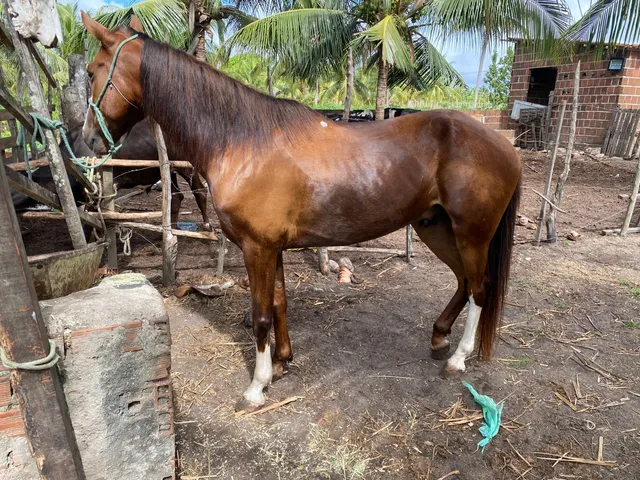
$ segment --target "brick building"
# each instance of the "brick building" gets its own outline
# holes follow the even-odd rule
[[[567,133],[563,135],[563,142],[567,141],[570,119],[570,110],[573,97],[574,74],[578,58],[581,58],[581,74],[576,144],[602,145],[610,123],[613,110],[618,108],[629,109],[640,109],[640,44],[619,46],[614,49],[608,48],[600,61],[594,58],[593,49],[584,48],[583,52],[572,58],[561,59],[556,62],[545,60],[537,60],[530,48],[523,42],[516,39],[508,111],[510,113],[516,100],[520,100],[548,106],[550,92],[554,91],[550,132],[555,132],[560,102],[566,99],[568,106],[564,124]]]

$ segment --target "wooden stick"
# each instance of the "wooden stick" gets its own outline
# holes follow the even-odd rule
[[[328,251],[341,252],[351,252],[372,253],[389,254],[399,256],[405,256],[406,252],[403,250],[396,249],[376,248],[361,247],[349,246],[335,246],[333,247],[327,247]]]
[[[516,449],[511,443],[509,439],[507,437],[507,441],[513,450],[521,460],[523,460],[528,467],[532,467],[532,466],[529,461],[526,460]]]
[[[609,467],[614,467],[618,464],[614,461],[600,461],[596,460],[573,457],[563,456],[558,456],[554,458],[545,457],[537,456],[536,458],[542,460],[558,462],[565,462],[585,464],[600,466]],[[557,454],[546,453],[542,453],[542,455],[555,455]]]
[[[278,408],[298,400],[305,398],[300,396],[293,396],[287,398],[284,400],[270,405],[261,409],[257,410],[253,412],[247,413],[243,410],[235,413],[235,418],[244,417],[248,417],[261,414]]]
[[[602,436],[600,436],[599,439],[598,449],[597,460],[598,461],[602,462],[603,460],[603,442],[604,440]]]
[[[460,471],[459,470],[455,470],[443,476],[436,480],[443,480],[450,477],[454,475],[459,475],[460,473]]]
[[[125,212],[103,211],[102,213],[104,220],[134,220],[157,219],[162,218],[162,212],[158,211],[150,212]],[[20,214],[23,218],[40,219],[64,219],[64,214],[60,212],[32,211],[27,211]],[[181,214],[188,214],[192,212],[182,211]]]
[[[120,167],[145,168],[149,167],[152,168],[154,167],[159,168],[159,160],[110,159],[103,164],[103,166]],[[185,169],[194,167],[190,162],[178,160],[171,160],[169,164],[171,168],[181,168]],[[49,165],[48,160],[44,159],[40,159],[38,160],[32,160],[28,163],[32,169]],[[18,171],[26,171],[26,166],[24,162],[16,162],[7,165],[10,169]],[[102,160],[94,156],[93,160],[97,161]]]
[[[557,125],[555,140],[549,165],[545,185],[544,195],[547,197],[550,195],[552,179],[553,179],[553,173],[557,156],[563,123],[567,104],[566,100],[563,100],[561,106],[559,121]],[[536,247],[540,245],[542,229],[546,213],[546,203],[543,201],[541,205],[535,240]]]
[[[620,236],[626,236],[629,230],[629,226],[634,212],[640,186],[640,148],[636,154],[635,159],[637,163],[636,173],[635,175],[633,187],[623,225],[620,231]]]
[[[162,226],[143,223],[111,220],[107,222],[115,224],[125,227],[157,232],[163,233],[163,228]],[[171,233],[175,236],[180,236],[204,240],[218,241],[218,236],[211,232],[194,232],[171,229]]]
[[[608,235],[621,234],[622,229],[618,228],[614,229],[604,229],[601,231],[601,235]],[[640,227],[629,227],[631,228],[627,228],[626,234],[631,233],[640,233]]]
[[[171,174],[166,146],[161,128],[154,120],[150,118],[150,123],[152,127],[158,150],[160,170],[162,183],[162,209],[163,215],[162,222],[163,244],[163,282],[166,287],[174,284],[176,276],[177,244],[177,237],[172,233],[171,224]]]
[[[551,201],[551,200],[541,193],[532,188],[532,191],[538,195],[556,210],[562,213],[567,213],[567,212],[561,209]]]

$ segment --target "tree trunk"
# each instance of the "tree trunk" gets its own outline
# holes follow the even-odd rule
[[[69,72],[69,79],[68,83],[63,89],[61,100],[61,108],[64,123],[69,130],[84,123],[84,116],[87,109],[87,91],[86,87],[87,83],[85,69],[86,71],[86,64],[83,55],[73,54],[68,58]]]
[[[319,101],[319,79],[316,79],[315,82],[314,104],[314,105],[318,105]]]
[[[270,96],[275,96],[274,93],[273,82],[271,66],[269,64],[267,67],[267,75],[268,91]]]
[[[195,52],[195,56],[199,61],[206,62],[206,53],[205,34],[204,29],[198,36],[198,42],[196,46]]]
[[[485,57],[489,42],[489,38],[488,34],[486,34],[483,42],[480,60],[474,93],[474,100],[473,109],[477,109],[478,99],[483,67]]]
[[[375,120],[380,121],[384,120],[384,115],[387,91],[388,73],[388,64],[384,60],[382,54],[382,50],[380,47],[379,52],[380,56],[379,61],[379,67],[377,87],[376,100]]]
[[[347,60],[346,83],[346,92],[344,104],[343,121],[348,123],[353,98],[354,80],[354,73],[353,52],[351,48],[349,48],[347,54]]]
[[[569,136],[563,170],[557,182],[555,193],[553,199],[553,203],[560,208],[564,187],[569,176],[572,152],[574,145],[577,121],[577,114],[579,106],[579,94],[580,78],[581,62],[579,59],[576,67],[574,79],[574,86],[572,112],[572,116]],[[556,218],[557,212],[550,204],[550,210],[547,222],[547,238],[550,244],[557,242]]]

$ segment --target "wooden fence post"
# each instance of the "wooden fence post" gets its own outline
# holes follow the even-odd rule
[[[0,277],[2,281],[2,300],[0,304],[0,344],[10,360],[21,363],[45,358],[50,351],[47,331],[42,318],[27,260],[4,169],[0,168],[0,258]],[[61,383],[58,375],[57,366],[39,371],[12,370],[11,385],[21,411],[27,437],[42,479],[49,480],[84,480],[82,464]]]
[[[58,145],[58,141],[52,131],[46,130],[44,134],[47,140],[47,155],[60,203],[65,214],[65,218],[74,248],[79,249],[87,245],[74,197],[69,182],[65,167]],[[31,51],[34,47],[30,48],[28,43],[33,40],[22,38],[16,31],[11,21],[8,21],[8,28],[13,44],[14,49],[19,58],[31,101],[35,111],[47,119],[51,119],[38,72]],[[10,18],[8,0],[3,0],[6,18]]]
[[[405,250],[406,260],[409,264],[411,262],[411,258],[413,255],[413,228],[411,224],[410,224],[406,226],[406,234],[405,238],[406,242],[406,248]]]
[[[113,167],[109,166],[106,166],[101,168],[102,195],[106,197],[103,206],[104,210],[113,212],[115,209],[115,190],[113,182]],[[109,269],[118,269],[117,246],[117,238],[116,227],[110,225],[105,233],[108,242],[107,259],[107,265]]]
[[[171,178],[169,162],[166,146],[161,128],[154,120],[150,118],[150,124],[152,127],[158,150],[162,187],[162,210],[163,214],[162,219],[163,241],[163,282],[165,286],[175,285],[176,277],[176,266],[178,246],[177,237],[172,233],[171,216]]]
[[[578,60],[575,71],[574,78],[574,84],[572,112],[572,117],[570,127],[569,140],[567,146],[563,170],[559,177],[553,199],[553,203],[558,207],[560,206],[565,185],[569,175],[570,171],[571,158],[575,140],[577,121],[577,116],[579,105],[579,91],[580,81],[581,61]],[[549,242],[553,243],[557,242],[556,216],[556,209],[550,204],[550,211],[547,220],[547,238]]]
[[[637,164],[636,172],[632,192],[629,201],[627,212],[620,233],[621,236],[626,236],[634,211],[640,187],[640,150],[638,150],[635,156],[635,160]]]
[[[566,108],[566,100],[563,100],[559,116],[555,138],[555,143],[554,143],[547,174],[544,192],[544,197],[549,198],[557,154]],[[544,222],[546,214],[546,208],[547,204],[546,200],[542,199],[542,202],[539,215],[535,241],[535,245],[539,247],[540,243],[542,230],[542,225]]]
[[[329,275],[329,263],[328,252],[327,247],[319,247],[317,250],[320,270],[323,275]]]

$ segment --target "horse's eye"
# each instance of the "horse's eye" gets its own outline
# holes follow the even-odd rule
[[[93,73],[88,71],[87,72],[87,76],[89,80],[90,81],[91,81],[93,77]]]

